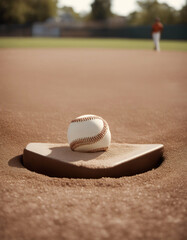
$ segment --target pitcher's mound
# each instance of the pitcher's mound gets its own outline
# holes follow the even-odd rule
[[[158,166],[161,160],[162,155],[163,151],[163,144],[122,144],[112,143],[108,151],[104,152],[88,153],[73,152],[69,147],[68,144],[35,143],[29,143],[24,150],[23,159],[23,163],[25,167],[32,171],[50,176],[57,177],[84,178],[118,177],[124,176],[128,176],[144,172],[152,169]]]

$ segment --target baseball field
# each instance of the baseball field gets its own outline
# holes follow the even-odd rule
[[[25,239],[61,239],[65,240],[80,239],[86,240],[105,239],[126,239],[130,240],[141,239],[145,240],[156,239],[182,240],[187,238],[186,189],[187,185],[186,164],[187,150],[186,145],[187,93],[187,70],[186,65],[187,51],[187,42],[177,41],[161,41],[161,52],[154,52],[151,40],[89,39],[50,39],[0,38],[0,151],[1,155],[0,162],[0,239],[6,240]],[[157,168],[141,174],[128,177],[114,178],[86,179],[54,178],[28,171],[21,163],[21,157],[24,147],[30,142],[67,143],[67,129],[71,120],[78,116],[89,113],[101,116],[108,121],[112,136],[112,142],[121,143],[159,143],[164,144],[164,162]]]
[[[152,49],[153,45],[152,40],[132,39],[113,39],[85,38],[79,38],[75,39],[71,38],[25,38],[16,38],[14,37],[10,38],[5,37],[0,39],[0,48],[98,48],[121,49],[148,49],[148,50]],[[187,51],[187,41],[172,41],[162,40],[161,44],[162,50],[177,51]]]

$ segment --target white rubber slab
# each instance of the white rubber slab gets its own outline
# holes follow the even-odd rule
[[[23,159],[24,166],[33,171],[55,177],[64,177],[87,178],[112,177],[128,176],[144,172],[158,166],[159,162],[160,163],[163,152],[163,144],[124,144],[112,143],[110,147],[107,152],[87,153],[73,152],[67,144],[39,143],[29,143],[24,150]]]

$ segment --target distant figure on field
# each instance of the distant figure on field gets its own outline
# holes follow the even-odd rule
[[[152,36],[154,43],[155,48],[153,48],[157,51],[160,51],[160,43],[159,45],[160,37],[161,33],[163,29],[163,27],[162,23],[161,23],[159,18],[157,18],[156,17],[155,22],[152,26]]]

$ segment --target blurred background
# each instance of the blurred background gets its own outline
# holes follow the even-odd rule
[[[187,0],[167,0],[163,1],[153,0],[143,0],[139,1],[133,0],[53,0],[0,0],[0,36],[56,37],[79,37],[128,38],[150,38],[151,26],[153,24],[155,17],[159,17],[164,25],[163,39],[172,39],[187,40]]]

